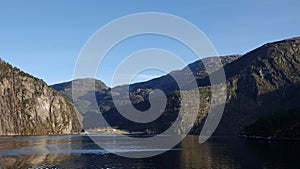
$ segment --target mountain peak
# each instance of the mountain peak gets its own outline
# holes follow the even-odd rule
[[[78,79],[75,79],[71,81],[60,83],[52,85],[53,88],[58,91],[69,90],[71,90],[72,87],[72,83],[77,83],[75,84],[81,85],[79,86],[83,88],[81,89],[90,90],[94,90],[94,85],[96,90],[96,91],[100,91],[105,90],[110,88],[108,87],[107,87],[105,83],[99,80],[92,78],[82,78]]]

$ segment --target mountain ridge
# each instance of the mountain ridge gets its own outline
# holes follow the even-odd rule
[[[123,85],[117,86],[113,88],[105,88],[105,90],[96,87],[96,96],[97,100],[101,100],[103,102],[108,103],[104,105],[98,103],[101,111],[107,111],[111,108],[102,108],[101,106],[105,107],[106,105],[110,105],[110,107],[114,107],[111,95],[115,95],[118,99],[126,98],[127,90],[128,86],[130,92],[129,94],[131,102],[134,104],[137,104],[148,99],[149,93],[155,89],[160,89],[167,93],[172,92],[179,89],[176,83],[172,76],[177,76],[178,77],[190,72],[187,71],[187,67],[189,67],[193,73],[196,79],[203,79],[208,75],[205,71],[205,67],[202,61],[205,61],[207,65],[213,66],[214,62],[212,61],[218,57],[215,56],[213,57],[209,57],[202,60],[198,60],[192,63],[188,64],[184,69],[178,70],[173,71],[166,75],[149,80],[144,82],[140,82],[128,85]],[[72,81],[61,83],[50,86],[63,93],[66,97],[70,98],[72,97],[70,92],[68,93],[65,92],[66,90],[71,91],[71,85]],[[222,63],[222,64],[226,64],[240,57],[242,55],[231,55],[227,56],[221,56],[219,57]],[[101,80],[93,79],[96,83],[102,83],[104,84]],[[60,87],[65,85],[69,86],[61,91]],[[121,104],[123,105],[127,104],[130,102],[125,102]],[[87,90],[93,91],[93,89],[89,89]],[[84,94],[80,97],[83,98]],[[75,83],[76,81],[79,79],[75,79]],[[83,80],[85,79],[80,79]]]
[[[271,113],[277,110],[300,109],[297,103],[298,98],[300,99],[299,87],[300,79],[300,36],[279,41],[267,43],[241,56],[236,56],[236,58],[224,65],[224,69],[227,81],[226,81],[228,93],[225,109],[220,123],[215,133],[218,135],[235,135],[242,130],[243,127],[250,124],[260,117]],[[129,93],[131,101],[126,100],[121,106],[125,106],[132,103],[137,108],[144,109],[149,107],[148,96],[151,91],[157,88],[161,89],[167,94],[169,99],[165,116],[171,117],[145,126],[136,125],[127,121],[119,115],[112,102],[108,101],[111,107],[102,112],[107,119],[113,125],[122,128],[129,128],[133,131],[150,131],[158,133],[166,129],[171,124],[178,109],[180,99],[178,94],[182,91],[177,90],[175,82],[167,75],[144,82],[129,85],[130,93]],[[199,117],[190,133],[193,134],[199,134],[208,111],[210,99],[210,84],[208,75],[202,67],[197,65],[194,67],[202,69],[195,74],[199,77],[194,75],[197,80],[201,97],[201,103],[202,107],[199,111]],[[100,107],[108,104],[104,103],[110,99],[110,95],[97,94]],[[124,95],[128,91],[121,91],[126,87],[122,86],[117,86],[115,91],[120,95]],[[108,100],[102,99],[106,97]],[[188,113],[184,114],[188,117]],[[160,80],[163,78],[167,80]]]

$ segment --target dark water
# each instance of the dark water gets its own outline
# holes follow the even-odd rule
[[[178,145],[171,150],[160,155],[154,157],[139,159],[132,159],[118,156],[107,152],[94,143],[89,137],[82,135],[68,135],[64,136],[46,136],[24,137],[0,137],[0,168],[37,168],[41,167],[72,168],[100,168],[104,169],[123,168],[123,169],[130,168],[138,169],[159,168],[169,169],[184,168],[190,169],[211,168],[277,168],[300,168],[300,142],[276,142],[270,143],[263,141],[247,141],[236,138],[215,137],[203,144],[198,144],[198,136],[188,136]],[[124,139],[123,151],[133,151],[135,145],[127,142],[125,136]],[[121,136],[107,136],[99,135],[99,137],[106,137],[107,143],[117,147],[113,141],[115,137],[123,137]],[[151,149],[146,149],[143,151],[151,151]]]

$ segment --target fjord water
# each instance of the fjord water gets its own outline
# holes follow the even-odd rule
[[[210,168],[299,168],[299,163],[298,156],[300,148],[300,142],[286,142],[248,141],[237,138],[215,137],[211,138],[205,143],[199,145],[197,136],[187,136],[182,142],[172,149],[158,156],[147,158],[139,158],[135,159],[122,157],[109,153],[97,145],[87,135],[65,135],[61,136],[33,136],[11,137],[0,137],[0,168],[37,168],[42,167],[65,168],[100,168],[104,169],[113,168],[136,168],[145,169],[149,168],[180,169],[187,168],[187,169]],[[143,145],[136,145],[127,141],[125,136],[119,135],[99,135],[96,137],[105,137],[105,144],[110,144],[113,148],[122,147],[119,149],[114,149],[114,151],[127,152],[135,151],[138,147],[139,151]],[[121,136],[124,141],[121,145],[115,145],[114,139]],[[142,151],[158,151],[160,150],[148,148],[142,149]]]

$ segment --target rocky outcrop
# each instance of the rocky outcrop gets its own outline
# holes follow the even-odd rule
[[[35,78],[28,74],[16,68],[1,60],[0,63],[0,114],[1,112],[0,121],[0,135],[34,135],[57,134],[67,134],[80,132],[82,128],[77,116],[78,114],[73,105],[63,96],[58,92],[53,89],[40,79]]]

